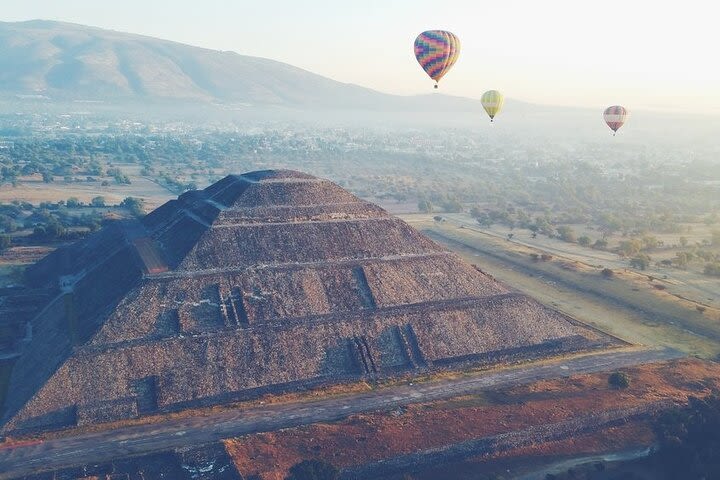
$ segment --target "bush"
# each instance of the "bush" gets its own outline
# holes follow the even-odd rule
[[[339,471],[333,465],[317,460],[304,460],[290,468],[289,475],[285,480],[337,480],[339,477]]]
[[[0,252],[4,251],[10,247],[12,243],[11,238],[7,235],[0,235]]]
[[[704,269],[704,273],[707,275],[720,277],[720,263],[710,263],[705,265]]]
[[[630,261],[630,265],[634,268],[638,268],[641,270],[646,270],[649,265],[651,260],[649,256],[642,254],[633,257]]]
[[[133,216],[138,217],[142,217],[144,214],[143,208],[144,206],[144,202],[142,199],[133,197],[126,197],[120,204],[121,207],[128,209]]]
[[[603,239],[599,239],[594,242],[594,243],[592,247],[593,249],[602,250],[606,249],[608,246],[608,241]]]
[[[656,435],[658,447],[650,459],[666,472],[667,478],[680,479],[720,479],[720,400],[713,396],[704,399],[690,398],[688,407],[665,412],[653,425]]]
[[[562,240],[570,243],[574,243],[576,241],[575,234],[572,228],[568,226],[561,226],[557,228],[557,232],[559,236]]]
[[[603,271],[602,269],[601,273],[605,278],[612,278],[614,275],[614,271],[608,268],[603,268]]]
[[[542,261],[548,261],[552,260],[553,256],[549,254],[546,253],[542,254],[541,257],[540,257]]]
[[[611,374],[608,379],[608,383],[612,388],[619,389],[624,389],[630,387],[630,378],[628,374],[624,372],[616,371]]]

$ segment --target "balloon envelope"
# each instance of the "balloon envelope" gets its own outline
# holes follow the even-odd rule
[[[604,112],[603,117],[607,125],[615,132],[623,126],[629,115],[628,111],[622,106],[617,105],[608,107]]]
[[[481,102],[483,107],[489,116],[492,121],[502,108],[504,103],[504,96],[499,91],[495,90],[491,90],[484,93],[481,98]]]
[[[460,45],[460,41],[458,37],[451,32],[440,30],[430,30],[422,33],[415,39],[414,50],[417,61],[430,78],[436,81],[436,89],[437,83],[450,69],[455,63],[459,57]]]

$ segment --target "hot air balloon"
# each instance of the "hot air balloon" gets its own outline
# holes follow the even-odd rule
[[[503,106],[504,100],[504,96],[499,91],[495,90],[491,90],[484,93],[481,98],[481,102],[483,107],[489,116],[492,123],[495,116],[499,113]]]
[[[613,137],[618,129],[622,127],[629,115],[628,111],[624,107],[617,105],[608,107],[604,112],[603,117],[607,125],[610,127],[613,132]]]
[[[418,62],[431,79],[435,81],[435,88],[438,88],[438,82],[451,68],[455,63],[459,56],[460,44],[459,38],[451,32],[440,30],[431,30],[421,33],[416,39],[414,45],[414,51]]]

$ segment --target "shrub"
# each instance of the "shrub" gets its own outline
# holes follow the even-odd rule
[[[7,235],[0,235],[0,252],[4,251],[10,247],[12,243],[11,238]]]
[[[557,228],[557,232],[559,236],[562,240],[570,243],[574,243],[576,241],[575,234],[572,228],[568,226],[561,226]]]
[[[614,275],[614,271],[608,268],[603,268],[603,271],[602,269],[601,273],[605,278],[612,278]]]
[[[628,374],[624,372],[616,371],[611,374],[608,378],[608,383],[612,388],[619,389],[624,389],[630,387],[630,378]]]
[[[720,263],[709,263],[705,265],[704,269],[704,273],[707,275],[720,277]]]
[[[606,240],[602,239],[597,239],[594,243],[592,247],[593,249],[602,250],[606,249],[608,247],[608,243]]]
[[[630,261],[630,265],[634,268],[638,268],[641,270],[645,270],[650,264],[651,260],[649,256],[642,254],[633,257]]]
[[[289,475],[285,480],[337,480],[339,477],[339,471],[333,465],[317,460],[304,460],[301,462],[296,464],[290,468]]]

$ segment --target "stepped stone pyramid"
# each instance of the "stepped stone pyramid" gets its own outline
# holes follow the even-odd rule
[[[27,272],[32,287],[54,289],[54,299],[31,320],[32,334],[12,372],[1,425],[4,432],[68,428],[233,401],[256,396],[355,380],[541,357],[608,346],[617,341],[516,292],[447,251],[383,209],[358,198],[329,181],[293,171],[268,170],[227,177],[201,191],[185,193],[140,220],[116,223],[77,243],[55,251]]]

